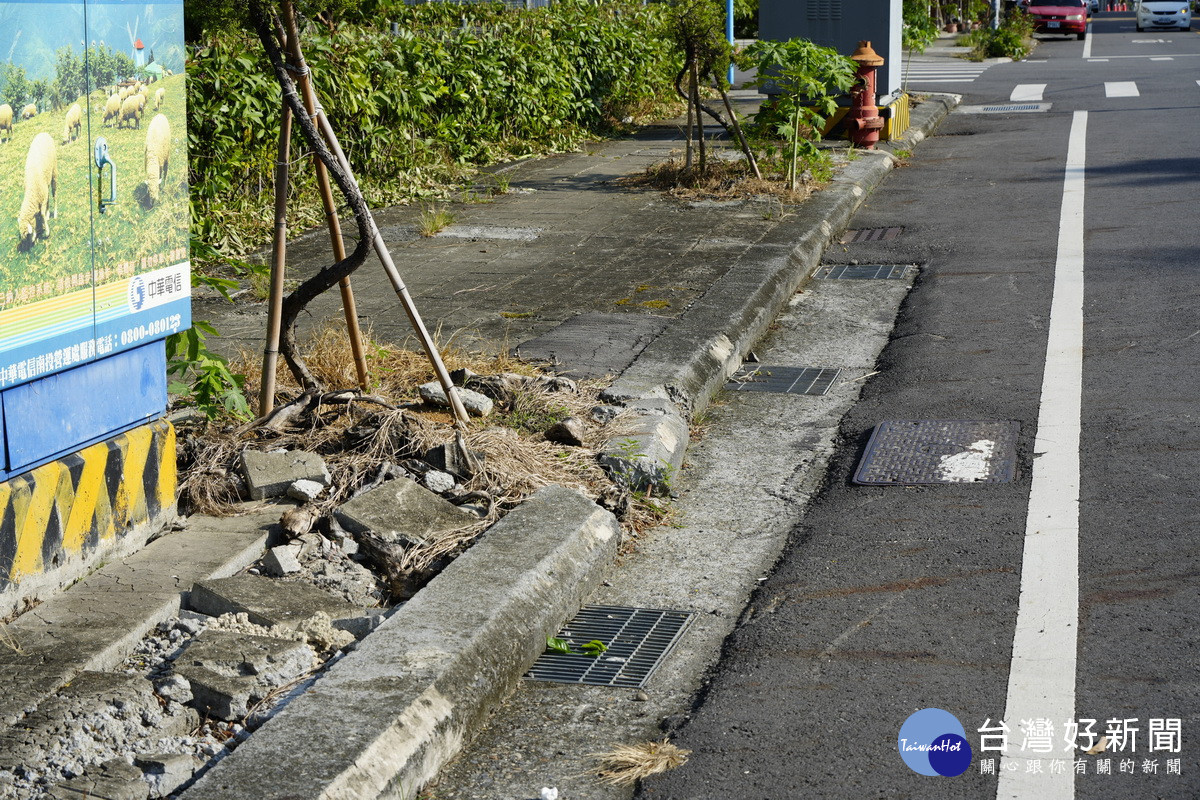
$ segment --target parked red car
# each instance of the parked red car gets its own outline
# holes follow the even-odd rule
[[[1074,34],[1082,41],[1086,36],[1086,28],[1090,10],[1086,0],[1031,0],[1027,8],[1033,23],[1034,33],[1044,33],[1070,35]]]

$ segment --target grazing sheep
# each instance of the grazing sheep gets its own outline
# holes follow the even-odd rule
[[[21,113],[21,119],[26,120],[34,118],[38,113],[36,105],[31,103],[24,107]]]
[[[133,127],[136,122],[136,127],[140,128],[140,123],[144,99],[139,96],[127,97],[122,103],[121,101],[116,127],[121,128],[127,123],[130,123],[129,127]]]
[[[48,221],[51,216],[57,217],[56,193],[57,175],[57,152],[50,134],[43,132],[36,135],[30,145],[25,167],[25,195],[17,218],[18,230],[18,250],[22,252],[30,250],[38,238],[50,239]],[[53,201],[53,214],[50,208]]]
[[[7,138],[11,141],[13,133],[13,110],[10,104],[2,104],[0,107],[0,133],[7,130]]]
[[[122,87],[119,92],[119,97],[122,102],[129,97],[131,93],[131,89],[128,87]]]
[[[141,85],[138,91],[144,97],[148,98],[149,90],[149,85]]]
[[[121,98],[115,94],[108,97],[105,109],[103,123],[108,126],[110,119],[113,125],[117,124],[122,103]]]
[[[155,116],[148,125],[145,149],[145,169],[148,198],[148,206],[152,206],[158,202],[161,190],[161,185],[167,174],[171,141],[171,131],[169,122],[166,116],[160,113]]]
[[[160,88],[156,90],[154,107],[156,110],[160,108],[164,100],[165,96],[165,88]]]
[[[81,131],[82,111],[80,104],[76,103],[71,106],[65,118],[62,144],[66,144],[75,140]]]

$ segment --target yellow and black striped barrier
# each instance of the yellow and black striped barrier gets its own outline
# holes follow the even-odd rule
[[[76,578],[91,561],[119,547],[128,537],[142,534],[143,542],[152,532],[150,524],[163,524],[165,511],[173,513],[177,480],[175,433],[172,424],[160,419],[34,469],[0,484],[0,598],[6,595],[27,596],[22,584],[46,587],[51,573],[63,568],[62,583]]]

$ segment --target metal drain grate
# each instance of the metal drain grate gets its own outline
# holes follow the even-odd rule
[[[528,679],[563,683],[638,688],[643,687],[661,662],[670,652],[686,630],[693,617],[691,612],[608,606],[585,606],[556,636],[567,641],[577,650],[591,640],[599,640],[609,648],[599,656],[564,654],[548,651],[542,654],[526,675]]]
[[[906,277],[910,271],[916,269],[916,265],[835,265],[819,267],[813,274],[813,278],[834,280],[845,279],[901,279]]]
[[[747,392],[766,392],[822,396],[826,394],[840,373],[841,369],[829,368],[754,365],[742,367],[725,386],[729,390]]]
[[[924,420],[920,421],[884,421],[873,431],[853,479],[855,483],[863,485],[900,485],[1010,482],[1015,475],[1016,447],[1020,424],[1009,421]]]
[[[976,114],[999,113],[1023,113],[1042,112],[1050,110],[1053,104],[1046,102],[1038,103],[1001,104],[993,105],[971,105],[961,106],[957,109],[957,113]]]
[[[853,230],[847,230],[840,239],[839,243],[844,244],[891,240],[896,239],[904,230],[903,226],[884,228]]]

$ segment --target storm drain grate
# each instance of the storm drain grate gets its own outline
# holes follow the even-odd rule
[[[844,244],[892,240],[897,238],[903,231],[904,227],[891,227],[886,228],[846,230],[838,242]]]
[[[1038,103],[1001,104],[993,105],[971,105],[961,106],[957,109],[958,113],[974,114],[1001,113],[1023,113],[1042,112],[1050,110],[1053,104],[1046,102]]]
[[[526,675],[528,679],[563,683],[638,688],[643,687],[664,658],[668,655],[685,632],[693,617],[692,612],[609,606],[584,606],[576,617],[563,627],[556,637],[567,641],[576,652],[585,644],[593,640],[600,640],[608,649],[598,656],[565,654],[549,651],[543,653]]]
[[[753,365],[742,367],[725,386],[732,391],[781,393],[822,396],[827,393],[842,370],[834,368],[800,367]]]
[[[915,265],[834,265],[819,267],[812,277],[819,279],[837,280],[854,279],[904,279],[910,271],[916,269]]]
[[[919,421],[884,421],[874,429],[853,479],[855,483],[863,485],[905,485],[961,483],[999,483],[1012,481],[1015,473],[1016,445],[1020,427],[1018,422],[999,421],[923,420]]]

